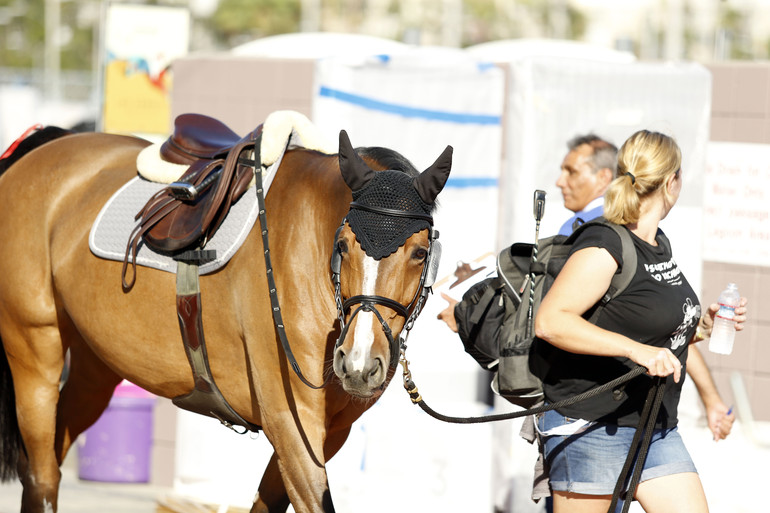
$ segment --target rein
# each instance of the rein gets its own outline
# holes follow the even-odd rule
[[[330,373],[321,385],[314,385],[304,376],[290,346],[283,322],[270,255],[268,231],[266,217],[265,201],[262,178],[260,147],[256,145],[254,151],[254,160],[246,163],[254,166],[259,213],[260,224],[263,244],[266,272],[274,322],[280,341],[290,365],[298,377],[304,384],[313,389],[320,389],[325,387],[331,379]]]
[[[338,269],[333,271],[333,281],[335,289],[335,298],[341,330],[340,335],[335,344],[335,350],[343,343],[350,324],[345,322],[345,313],[351,309],[352,305],[359,304],[351,316],[350,321],[361,311],[374,313],[378,320],[389,342],[391,353],[390,368],[396,368],[400,352],[405,346],[408,334],[422,309],[430,289],[426,284],[426,277],[431,266],[431,257],[434,250],[434,232],[431,227],[429,254],[422,271],[419,286],[410,304],[406,306],[392,299],[377,295],[356,295],[343,301],[341,294],[340,274]],[[266,217],[266,212],[259,151],[259,145],[255,145],[254,160],[239,159],[242,164],[253,165],[255,172],[256,188],[266,270],[274,322],[281,344],[291,367],[302,382],[311,389],[321,389],[327,386],[333,374],[328,374],[322,384],[316,386],[305,377],[291,349],[283,321],[274,276],[269,247],[269,238]],[[398,340],[394,338],[390,327],[376,308],[376,304],[390,308],[406,319],[404,329],[406,336],[401,335]],[[432,216],[381,207],[372,207],[355,202],[350,203],[350,208],[356,208],[386,215],[424,219],[433,225]]]
[[[628,512],[646,460],[655,424],[662,402],[666,384],[665,379],[658,377],[650,387],[626,460],[616,483],[608,513],[613,513],[622,493],[624,497],[622,513]],[[463,424],[483,423],[524,417],[572,405],[612,389],[646,372],[646,367],[638,366],[627,373],[609,382],[577,395],[551,404],[542,404],[522,411],[476,417],[454,417],[440,414],[426,404],[411,376],[404,350],[402,350],[400,362],[403,368],[403,384],[413,403],[418,404],[420,408],[431,416],[444,422]],[[631,467],[634,471],[631,480],[623,491]]]

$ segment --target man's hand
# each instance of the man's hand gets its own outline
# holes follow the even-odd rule
[[[438,314],[437,318],[445,322],[452,331],[456,333],[458,330],[457,325],[454,314],[454,309],[456,305],[459,301],[453,298],[446,293],[442,292],[440,296],[449,303],[447,307]]]

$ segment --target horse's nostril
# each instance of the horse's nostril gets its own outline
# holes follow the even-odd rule
[[[340,367],[341,371],[343,374],[347,374],[346,362],[344,350],[343,352],[341,349],[337,351],[336,358],[338,359],[340,363]]]
[[[369,373],[368,372],[367,380],[376,377],[379,372],[381,371],[382,367],[382,361],[380,358],[376,358],[374,363]]]

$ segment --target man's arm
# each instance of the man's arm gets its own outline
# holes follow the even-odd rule
[[[457,333],[458,331],[457,323],[454,314],[454,309],[459,301],[453,298],[446,293],[442,292],[441,294],[442,298],[448,302],[448,306],[438,314],[437,319],[444,321],[453,332]]]
[[[713,434],[715,441],[726,438],[730,433],[735,417],[735,412],[729,412],[729,408],[724,404],[705,361],[695,344],[690,344],[687,362],[687,372],[695,385],[706,410],[708,425]]]

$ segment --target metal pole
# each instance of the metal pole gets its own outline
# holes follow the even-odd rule
[[[60,74],[60,23],[61,19],[60,10],[60,0],[45,0],[45,10],[44,14],[45,28],[44,71],[44,85],[43,89],[45,98],[52,100],[59,100],[61,95]]]
[[[320,31],[321,23],[321,0],[301,0],[301,11],[300,32],[316,32]]]
[[[683,58],[684,54],[684,34],[683,11],[683,4],[681,0],[667,0],[667,19],[665,37],[665,52],[664,57],[669,60],[678,60]]]

